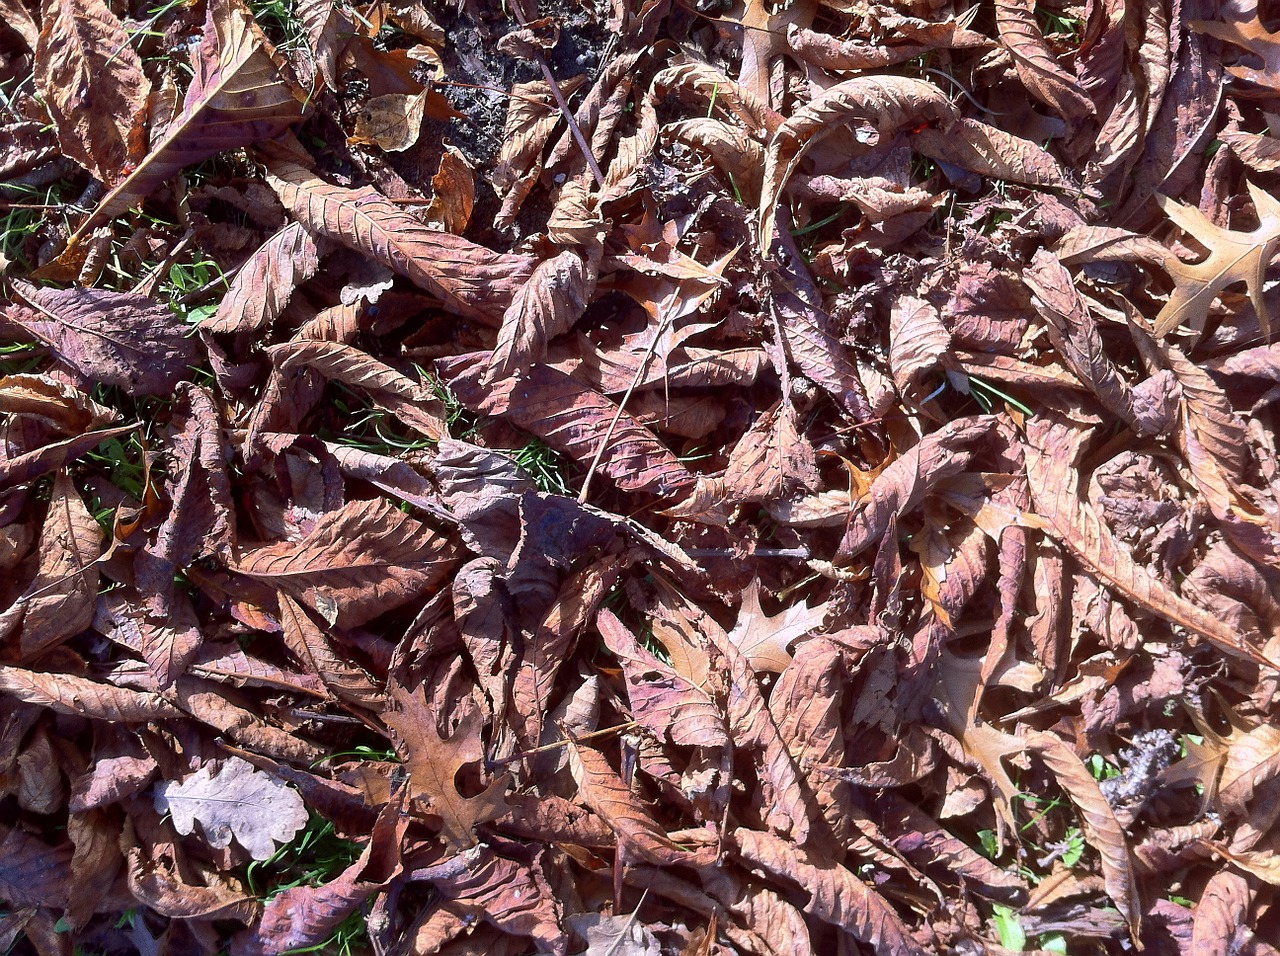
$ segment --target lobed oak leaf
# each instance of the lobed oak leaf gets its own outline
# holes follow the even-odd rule
[[[1265,272],[1280,245],[1280,201],[1251,183],[1247,183],[1259,220],[1258,226],[1248,232],[1225,229],[1212,223],[1196,208],[1182,205],[1164,196],[1155,197],[1163,211],[1185,232],[1208,250],[1208,255],[1198,263],[1187,263],[1172,254],[1167,255],[1163,264],[1174,280],[1174,290],[1154,321],[1154,333],[1160,338],[1180,327],[1201,328],[1207,319],[1210,306],[1218,294],[1239,281],[1244,283],[1265,336],[1270,337],[1269,313],[1263,295]]]
[[[454,848],[460,850],[477,845],[474,828],[500,815],[505,809],[504,794],[511,782],[511,775],[505,774],[490,781],[480,793],[465,797],[459,790],[457,777],[461,769],[484,758],[484,746],[480,735],[482,722],[480,712],[471,706],[448,737],[440,734],[436,709],[427,701],[425,688],[421,686],[412,692],[399,685],[392,685],[389,694],[398,707],[381,715],[384,722],[394,735],[402,758],[409,769],[411,798],[424,802],[441,820],[442,836]]]
[[[178,832],[184,835],[192,834],[198,822],[210,846],[221,849],[229,846],[233,838],[257,860],[266,860],[276,852],[276,844],[289,842],[307,823],[308,815],[303,800],[296,791],[238,757],[229,757],[215,772],[209,764],[180,782],[164,781],[156,786],[154,802],[157,813],[169,813]]]
[[[735,625],[728,635],[728,639],[737,646],[754,670],[783,673],[791,662],[790,645],[821,627],[829,611],[829,604],[825,603],[811,608],[806,601],[791,605],[772,617],[765,614],[760,604],[760,581],[755,577],[742,593],[742,600]]]
[[[1262,23],[1259,9],[1255,7],[1241,9],[1243,14],[1253,13],[1249,19],[1215,21],[1201,20],[1190,20],[1188,26],[1194,31],[1206,34],[1243,49],[1262,62],[1260,67],[1254,67],[1242,62],[1227,67],[1227,71],[1237,78],[1263,86],[1272,91],[1280,91],[1280,31],[1267,30]]]

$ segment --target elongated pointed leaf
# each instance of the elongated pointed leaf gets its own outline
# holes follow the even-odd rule
[[[325,617],[346,627],[359,625],[422,594],[441,580],[452,562],[452,544],[427,525],[395,509],[383,499],[350,502],[318,519],[311,533],[301,541],[281,543],[242,550],[232,569],[283,590]]]
[[[198,349],[181,320],[161,304],[145,296],[93,289],[54,289],[14,280],[14,286],[35,311],[10,308],[7,318],[44,342],[63,361],[89,380],[119,387],[133,395],[158,395],[170,392],[198,359]]]
[[[281,159],[271,162],[268,181],[292,216],[310,230],[365,254],[439,297],[446,309],[497,323],[516,291],[523,286],[532,273],[534,262],[528,257],[514,254],[499,254],[460,237],[434,231],[370,187],[351,189],[330,185],[295,162]]]
[[[141,61],[123,25],[103,0],[45,0],[36,63],[35,81],[56,128],[61,150],[110,186],[120,181],[143,156],[147,147],[145,125],[151,83],[143,73]]]
[[[282,63],[241,0],[213,0],[209,3],[203,36],[193,55],[194,75],[183,102],[182,111],[153,143],[146,157],[128,177],[117,185],[79,228],[61,257],[40,273],[47,278],[69,278],[75,275],[86,254],[80,243],[91,228],[135,205],[177,172],[221,152],[247,146],[258,140],[274,138],[302,117],[306,94],[281,74]]]

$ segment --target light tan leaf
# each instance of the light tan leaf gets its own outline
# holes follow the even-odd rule
[[[170,813],[175,827],[180,834],[192,834],[197,821],[211,848],[229,847],[233,837],[257,860],[266,860],[276,852],[277,844],[289,842],[308,821],[306,806],[297,791],[238,757],[232,756],[215,771],[208,764],[180,782],[166,781],[157,786],[154,801],[157,813]]]
[[[349,144],[374,145],[387,152],[400,152],[410,148],[418,139],[423,121],[427,94],[425,90],[416,94],[390,93],[370,99],[357,116],[353,134],[348,139]]]
[[[1027,738],[1028,746],[1037,753],[1080,812],[1086,839],[1099,853],[1106,892],[1126,919],[1133,941],[1140,939],[1142,913],[1131,855],[1124,831],[1083,760],[1056,734],[1036,732]]]
[[[461,236],[469,224],[475,203],[475,171],[471,163],[461,151],[446,141],[437,172],[432,178],[432,199],[427,211],[428,217],[440,222],[446,232]]]
[[[1165,213],[1194,240],[1208,248],[1208,255],[1198,263],[1189,264],[1171,254],[1165,258],[1164,267],[1174,279],[1175,288],[1153,323],[1155,334],[1161,338],[1178,327],[1200,328],[1206,320],[1210,306],[1217,295],[1237,282],[1244,282],[1265,336],[1270,336],[1270,319],[1263,295],[1265,272],[1280,243],[1280,202],[1263,190],[1248,182],[1248,189],[1258,215],[1259,225],[1248,233],[1224,229],[1211,222],[1196,208],[1182,205],[1161,195],[1155,197]]]
[[[270,164],[267,180],[292,216],[309,229],[367,255],[439,297],[446,308],[465,316],[496,321],[532,272],[533,262],[528,256],[495,253],[458,236],[433,231],[372,188],[351,189],[330,185],[292,161],[278,160]]]
[[[114,186],[126,177],[147,151],[145,124],[151,84],[143,72],[141,61],[123,25],[102,0],[45,0],[42,11],[42,28],[36,52],[35,83],[54,123],[62,153],[80,163],[105,185]]]
[[[425,688],[421,686],[411,692],[397,684],[389,688],[397,709],[382,714],[383,720],[393,733],[399,745],[398,749],[409,770],[413,798],[427,803],[431,811],[442,818],[442,836],[457,850],[477,845],[474,827],[499,815],[505,808],[503,796],[511,781],[510,775],[505,774],[490,781],[483,791],[473,796],[464,796],[458,789],[457,775],[466,766],[480,761],[485,754],[481,734],[482,717],[477,709],[469,708],[449,737],[440,735],[437,710],[427,701]]]
[[[804,601],[790,605],[773,617],[766,616],[759,602],[760,579],[753,579],[743,592],[737,620],[727,638],[738,647],[754,671],[782,673],[791,662],[790,645],[822,626],[830,606],[826,603],[811,607]]]

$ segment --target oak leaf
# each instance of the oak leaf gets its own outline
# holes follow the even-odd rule
[[[473,707],[468,709],[448,737],[440,734],[436,710],[427,700],[425,687],[411,691],[395,684],[389,691],[397,709],[383,713],[383,721],[395,736],[398,751],[409,769],[411,797],[424,803],[441,821],[442,836],[453,847],[460,850],[477,845],[475,827],[500,815],[506,809],[503,795],[512,780],[508,773],[491,780],[477,795],[465,796],[460,792],[457,778],[460,771],[484,758],[484,746],[480,735],[482,720],[479,711]]]
[[[238,757],[229,757],[215,772],[209,764],[180,782],[166,781],[157,786],[155,797],[156,812],[171,814],[175,828],[183,835],[192,834],[197,821],[210,846],[221,849],[229,846],[233,838],[257,860],[266,860],[275,853],[277,843],[287,843],[307,824],[308,814],[302,798],[296,791]]]
[[[1265,272],[1280,244],[1280,202],[1263,190],[1248,182],[1248,191],[1253,200],[1259,222],[1258,226],[1248,232],[1225,229],[1212,223],[1196,208],[1182,205],[1164,196],[1156,197],[1163,211],[1192,238],[1208,250],[1208,255],[1200,262],[1188,264],[1172,254],[1165,257],[1164,267],[1174,279],[1175,288],[1153,323],[1155,334],[1162,337],[1179,327],[1201,328],[1207,319],[1210,306],[1217,295],[1238,281],[1244,283],[1265,336],[1270,337],[1270,318],[1263,294]]]

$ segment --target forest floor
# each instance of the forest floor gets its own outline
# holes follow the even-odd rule
[[[0,0],[0,955],[679,954],[1277,953],[1280,831],[1280,358],[1270,260],[1280,247],[1280,32],[1251,3],[1201,0],[866,0],[490,0]]]

